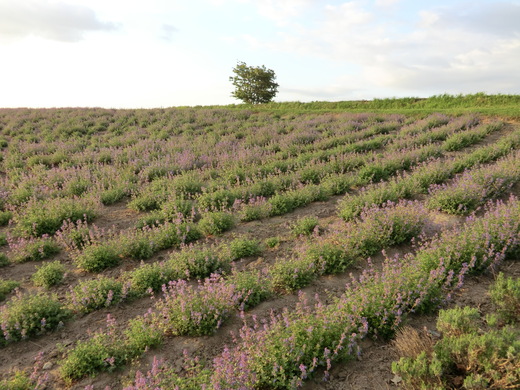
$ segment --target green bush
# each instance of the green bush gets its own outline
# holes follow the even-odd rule
[[[50,257],[59,252],[61,248],[52,238],[46,237],[38,238],[21,239],[16,246],[12,248],[11,255],[10,257],[12,262],[17,263],[22,263],[30,261],[39,261]]]
[[[66,310],[56,296],[52,296],[45,294],[20,294],[13,297],[7,302],[0,314],[0,324],[2,324],[3,336],[0,340],[0,345],[5,344],[10,341],[16,341],[39,334],[45,331],[54,329],[70,316],[70,312]]]
[[[17,223],[17,230],[22,234],[26,236],[41,236],[45,234],[53,235],[62,225],[68,218],[72,221],[82,220],[91,221],[97,215],[97,206],[91,201],[83,199],[72,199],[61,198],[49,200],[29,202],[22,212],[14,218]]]
[[[0,253],[0,267],[2,267],[6,266],[10,264],[10,262],[6,254],[2,253]]]
[[[37,267],[37,271],[33,274],[31,278],[36,286],[48,288],[60,283],[63,279],[66,269],[64,265],[59,261],[53,261],[55,262],[50,262],[40,266],[41,267]]]
[[[0,211],[0,226],[4,226],[7,225],[13,216],[13,213],[9,211]]]
[[[353,264],[358,257],[357,254],[346,250],[340,245],[330,242],[321,242],[317,243],[311,243],[307,248],[304,256],[309,260],[315,263],[319,269],[323,269],[323,274],[334,274],[344,272],[349,266]]]
[[[176,278],[174,274],[164,263],[154,263],[152,264],[143,264],[135,269],[124,274],[123,279],[129,281],[130,285],[130,291],[137,296],[143,296],[150,288],[154,291],[159,291],[163,285]]]
[[[236,238],[229,243],[229,249],[232,260],[236,260],[241,258],[259,255],[262,250],[260,244],[257,240],[245,238]]]
[[[507,323],[516,323],[520,322],[520,278],[505,277],[503,273],[499,273],[494,283],[490,288],[489,293],[493,303],[496,307],[496,311],[500,318]]]
[[[217,235],[229,230],[235,225],[234,217],[230,214],[225,212],[209,212],[204,214],[200,221],[199,220],[198,226],[201,232],[206,235]]]
[[[187,248],[177,253],[173,253],[171,257],[166,261],[165,266],[171,276],[175,279],[188,279],[186,278],[202,279],[208,277],[213,273],[220,272],[227,272],[230,268],[230,259],[224,255],[211,248]]]
[[[8,241],[7,243],[7,237],[5,233],[0,233],[0,246],[4,246],[7,245]]]
[[[126,298],[126,292],[123,283],[108,277],[97,277],[99,278],[81,281],[68,293],[67,299],[69,303],[69,307],[73,310],[80,313],[88,313],[101,308],[106,307],[119,302]]]
[[[270,248],[274,248],[280,244],[282,240],[278,237],[270,237],[265,240],[265,245]]]
[[[113,267],[119,264],[121,260],[118,249],[112,243],[105,243],[101,244],[96,244],[85,247],[81,253],[77,254],[74,258],[75,263],[80,269],[91,272],[99,272],[107,268]]]
[[[274,288],[286,291],[293,291],[308,286],[321,272],[317,265],[312,259],[304,258],[291,258],[287,259],[277,259],[276,263],[271,267],[270,272],[272,279]]]
[[[16,281],[12,280],[4,280],[0,279],[0,301],[4,300],[7,294],[8,294],[14,290],[15,288],[19,287],[20,283]]]
[[[317,217],[312,216],[309,216],[298,219],[291,227],[292,232],[296,236],[304,235],[308,236],[312,234],[315,230],[318,225],[319,221]]]
[[[242,310],[246,310],[255,306],[264,301],[274,294],[271,280],[266,273],[258,270],[252,270],[250,271],[245,271],[235,272],[226,279],[226,282],[233,285],[235,290],[241,297],[239,302],[242,306]]]
[[[520,330],[514,327],[492,328],[483,331],[483,324],[476,308],[466,307],[440,311],[437,328],[444,332],[443,338],[434,345],[432,353],[421,352],[417,356],[403,357],[397,362],[392,362],[392,371],[403,379],[401,384],[403,389],[434,389],[438,390],[459,387],[472,390],[492,388],[498,389],[517,388],[520,383]]]
[[[0,380],[0,390],[33,390],[38,389],[30,378],[25,372],[21,371],[15,371],[11,378],[7,379]]]
[[[158,345],[162,340],[162,334],[152,326],[143,317],[138,317],[130,321],[125,332],[118,331],[114,320],[108,316],[107,323],[107,329],[99,329],[90,339],[78,341],[72,350],[68,351],[66,358],[62,360],[59,371],[61,376],[69,386],[75,380],[104,371],[112,371],[144,353],[147,349]]]

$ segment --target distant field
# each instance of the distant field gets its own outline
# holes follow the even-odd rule
[[[475,95],[461,96],[444,95],[425,99],[387,99],[364,102],[273,103],[265,106],[204,107],[143,110],[111,110],[96,108],[0,109],[0,389],[276,389],[413,388],[424,383],[446,389],[461,381],[501,386],[519,385],[519,319],[496,303],[507,300],[511,308],[520,301],[512,292],[520,274],[520,127],[518,123],[520,95]],[[441,349],[448,337],[474,338],[485,333],[491,344],[496,347],[490,364],[480,367],[470,364],[459,373],[460,361],[416,362],[408,343],[427,327],[425,350]],[[422,364],[443,365],[442,374],[420,375],[421,384],[407,377]],[[481,308],[463,313],[437,311],[464,305]],[[500,270],[513,279],[500,285],[493,281]],[[411,359],[397,365],[398,355]]]

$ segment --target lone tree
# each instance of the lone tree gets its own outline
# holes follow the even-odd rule
[[[275,82],[276,76],[273,70],[265,68],[265,66],[257,67],[248,66],[245,62],[238,62],[237,66],[233,69],[235,76],[229,78],[229,79],[235,87],[235,91],[232,92],[232,96],[243,101],[245,103],[251,104],[268,103],[273,99],[278,91],[278,84]]]

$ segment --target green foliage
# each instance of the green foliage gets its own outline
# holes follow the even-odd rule
[[[73,310],[80,313],[87,313],[119,302],[126,298],[126,292],[122,282],[107,277],[97,277],[99,278],[80,281],[77,285],[72,288],[68,295],[69,307]]]
[[[4,226],[7,225],[13,216],[13,213],[9,211],[0,211],[0,226]]]
[[[271,267],[270,272],[272,279],[274,288],[285,291],[292,291],[303,288],[308,285],[319,275],[320,271],[313,259],[307,258],[289,258],[287,259],[277,259],[276,263]]]
[[[0,301],[4,300],[7,294],[8,294],[14,290],[15,288],[19,287],[20,283],[16,281],[12,280],[6,280],[0,279]]]
[[[109,316],[107,320],[107,329],[99,329],[90,339],[78,341],[72,350],[68,351],[66,358],[62,361],[59,369],[61,377],[69,384],[88,375],[93,375],[101,371],[112,371],[144,353],[147,349],[158,345],[162,340],[162,333],[157,330],[143,317],[138,317],[130,321],[126,330],[122,332],[116,329],[115,321]]]
[[[209,276],[213,273],[229,271],[230,265],[230,259],[224,255],[211,248],[186,248],[180,252],[174,253],[165,263],[165,267],[172,277],[170,280],[191,278],[198,279],[202,279]]]
[[[496,311],[500,318],[507,323],[516,323],[520,322],[520,278],[505,277],[503,273],[499,273],[494,283],[490,288],[489,293],[493,303],[496,307]]]
[[[7,245],[8,241],[7,243],[7,237],[5,233],[0,233],[0,246],[4,246]]]
[[[48,288],[60,283],[63,279],[65,273],[66,267],[59,261],[53,261],[37,267],[37,271],[33,274],[31,278],[34,284],[37,286]]]
[[[282,240],[281,239],[280,237],[270,237],[265,240],[265,245],[270,248],[274,248],[280,244]]]
[[[312,216],[303,217],[298,219],[291,227],[292,232],[296,236],[304,235],[308,236],[312,234],[315,230],[318,225],[319,221],[317,217]]]
[[[314,243],[316,244],[311,243],[307,248],[305,252],[305,257],[315,263],[319,268],[323,268],[323,274],[334,274],[344,272],[346,268],[353,264],[358,257],[356,252],[352,252],[347,250],[337,243],[329,242]]]
[[[249,239],[244,237],[245,238],[237,238],[233,240],[229,243],[229,248],[230,254],[232,259],[235,260],[246,257],[255,256],[260,254],[262,250],[259,242],[253,239]]]
[[[91,201],[80,199],[68,199],[64,198],[44,201],[37,201],[29,203],[22,213],[15,217],[17,224],[17,230],[22,234],[26,236],[41,236],[45,234],[53,235],[60,228],[65,220],[69,219],[73,221],[82,220],[91,221],[97,214],[96,206]]]
[[[85,247],[82,252],[76,255],[74,259],[75,263],[80,269],[91,272],[99,272],[107,268],[113,267],[119,264],[121,260],[118,249],[111,243],[104,243],[100,244],[95,244]]]
[[[198,226],[201,232],[206,235],[217,235],[231,229],[235,224],[234,218],[231,214],[224,212],[220,212],[211,212],[205,213],[199,222]]]
[[[22,371],[15,371],[11,378],[7,379],[0,380],[0,390],[35,390],[35,385],[28,375]]]
[[[59,253],[61,249],[59,245],[52,238],[46,237],[41,238],[31,238],[28,240],[23,240],[12,250],[10,258],[13,263],[22,263],[32,261],[39,261],[50,257],[57,253]]]
[[[439,313],[437,323],[437,329],[449,336],[455,336],[466,333],[478,331],[478,320],[480,319],[480,315],[478,309],[465,306],[467,307],[450,310],[441,310]]]
[[[19,294],[11,298],[0,312],[0,320],[4,334],[4,338],[0,339],[0,345],[4,344],[10,341],[15,341],[39,334],[45,331],[54,329],[70,316],[70,312],[66,310],[56,296],[52,296],[45,294]]]
[[[253,270],[249,271],[245,270],[240,272],[235,272],[226,279],[227,283],[232,284],[235,290],[241,298],[240,298],[239,302],[244,310],[246,310],[255,306],[272,296],[274,292],[273,291],[272,281],[266,273],[259,270]]]
[[[259,67],[252,67],[243,62],[238,62],[237,66],[233,69],[233,73],[236,75],[229,78],[236,90],[232,92],[232,96],[242,101],[247,104],[269,103],[275,96],[278,91],[278,84],[275,82],[276,78],[274,71],[263,66]]]
[[[10,262],[6,254],[4,253],[0,253],[0,267],[2,267],[6,266],[10,264]]]
[[[143,296],[150,288],[154,291],[159,291],[162,285],[171,280],[175,280],[175,276],[173,271],[162,263],[154,263],[152,264],[142,264],[135,269],[124,274],[124,279],[129,281],[130,285],[130,291],[137,296]]]

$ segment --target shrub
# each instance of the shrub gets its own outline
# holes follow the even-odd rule
[[[241,258],[259,255],[262,250],[258,241],[253,239],[241,238],[236,238],[229,243],[229,249],[232,260],[236,260]]]
[[[10,243],[11,251],[11,261],[17,263],[22,263],[30,261],[37,261],[49,258],[60,251],[59,245],[50,237],[43,236],[42,238],[35,238],[31,237],[27,239],[21,238],[15,243]]]
[[[142,264],[135,269],[124,274],[123,279],[128,281],[130,285],[130,291],[137,296],[143,296],[150,288],[154,291],[159,291],[162,285],[166,284],[171,280],[175,280],[176,275],[174,275],[164,263]]]
[[[308,216],[298,219],[291,227],[292,232],[295,236],[306,235],[311,235],[316,229],[318,225],[319,221],[317,217],[312,216]]]
[[[121,200],[126,196],[128,195],[126,188],[122,187],[112,187],[114,188],[107,189],[101,192],[100,195],[100,199],[102,204],[105,205],[111,205]]]
[[[91,221],[97,215],[97,206],[94,202],[83,199],[65,199],[59,198],[45,201],[32,201],[28,203],[23,212],[15,217],[17,224],[17,230],[22,234],[26,236],[41,236],[45,234],[53,235],[60,228],[65,220],[69,219],[73,221],[82,220]]]
[[[489,293],[493,303],[496,307],[496,311],[500,318],[507,323],[511,323],[520,322],[520,278],[515,279],[511,277],[506,278],[503,273],[499,273],[494,283],[490,288]]]
[[[213,273],[228,271],[230,266],[230,259],[211,248],[205,248],[201,249],[192,247],[186,247],[181,252],[175,253],[165,262],[165,267],[170,275],[175,279],[181,279],[192,278],[201,279],[209,276]]]
[[[265,240],[265,245],[270,248],[274,248],[280,244],[282,240],[278,237],[270,237]]]
[[[4,226],[7,225],[13,216],[13,213],[9,211],[0,211],[0,226]]]
[[[60,363],[60,374],[67,384],[71,384],[73,380],[77,380],[89,375],[93,375],[101,371],[112,371],[118,367],[141,355],[146,349],[158,345],[162,339],[161,333],[152,327],[146,318],[138,317],[130,321],[126,331],[122,332],[117,329],[115,320],[108,314],[107,319],[107,328],[98,330],[90,339],[80,341],[68,352],[66,358]]]
[[[305,251],[304,257],[318,266],[319,269],[323,269],[323,274],[334,274],[344,272],[358,258],[358,254],[345,250],[345,248],[338,244],[331,242],[320,242],[309,244]]]
[[[69,291],[67,298],[70,308],[75,311],[81,313],[88,313],[92,311],[118,303],[126,298],[128,288],[118,281],[108,277],[99,277],[95,279],[85,280],[80,282]]]
[[[258,270],[253,270],[249,271],[245,271],[235,272],[226,279],[226,282],[234,286],[234,289],[240,297],[238,302],[243,310],[245,310],[255,306],[267,299],[273,294],[273,290],[271,278],[269,276],[266,272]]]
[[[466,389],[477,389],[494,388],[498,389],[515,388],[520,382],[520,374],[518,370],[520,351],[520,331],[514,328],[506,327],[500,329],[492,328],[484,332],[480,329],[482,324],[477,309],[465,307],[440,311],[437,327],[446,332],[443,336],[433,347],[431,353],[424,351],[415,357],[403,357],[397,362],[392,362],[392,369],[394,373],[402,378],[402,388],[407,389],[416,389],[420,388],[437,389],[455,388],[461,386]]]
[[[202,217],[198,224],[199,229],[203,234],[210,235],[217,235],[231,229],[235,224],[233,216],[231,214],[224,212],[208,212]]]
[[[274,288],[287,291],[292,291],[303,288],[312,282],[321,272],[317,265],[312,259],[304,258],[290,258],[288,259],[277,259],[276,263],[271,267],[270,272],[272,279]]]
[[[103,243],[101,244],[96,244],[85,247],[82,252],[74,256],[74,262],[80,269],[91,272],[98,272],[108,268],[113,267],[119,264],[121,260],[118,249],[111,243]]]
[[[123,389],[128,390],[146,390],[167,389],[199,390],[210,386],[211,371],[203,367],[197,358],[190,358],[186,353],[184,357],[183,371],[184,375],[181,376],[176,368],[167,365],[155,357],[152,366],[151,370],[145,374],[137,370],[133,383]]]
[[[6,266],[10,264],[10,262],[6,254],[2,253],[0,253],[0,267],[2,267]]]
[[[59,302],[56,296],[50,296],[46,294],[17,294],[8,301],[0,310],[0,324],[3,331],[3,336],[0,340],[0,345],[11,341],[15,341],[39,334],[45,331],[54,329],[70,316],[70,312],[64,308],[61,302]]]
[[[33,274],[31,278],[36,286],[48,288],[60,283],[63,279],[66,269],[64,265],[59,261],[53,261],[55,262],[50,262],[40,266],[41,267],[37,267],[37,271]]]
[[[198,288],[190,285],[185,280],[173,281],[163,288],[164,297],[156,302],[157,314],[154,321],[157,326],[165,332],[177,335],[185,335],[196,336],[213,334],[219,328],[224,320],[230,315],[232,310],[237,307],[240,297],[235,290],[234,286],[223,282],[219,277],[215,276],[199,283]]]
[[[8,241],[7,242],[7,237],[5,233],[0,233],[0,246],[4,246],[7,245]]]
[[[19,287],[20,283],[16,281],[12,280],[4,280],[0,279],[0,301],[4,300],[6,297],[6,295],[13,291],[15,288]]]

